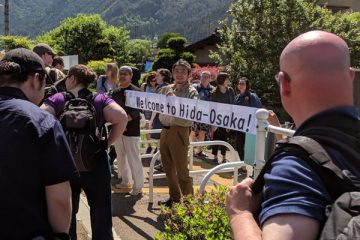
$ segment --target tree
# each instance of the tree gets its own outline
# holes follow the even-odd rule
[[[34,45],[34,43],[32,40],[27,37],[21,36],[1,36],[0,39],[0,46],[6,51],[17,48],[21,48],[32,49]]]
[[[128,53],[132,59],[130,60],[133,62],[138,65],[141,64],[143,65],[148,58],[149,58],[151,54],[151,50],[152,46],[151,45],[151,41],[147,40],[139,39],[133,39],[135,40],[130,40],[128,45],[127,48]]]
[[[126,50],[126,46],[128,42],[129,35],[125,28],[117,28],[113,26],[108,26],[98,14],[88,15],[80,14],[73,18],[69,18],[63,21],[60,26],[46,33],[42,36],[38,37],[38,41],[45,42],[57,49],[64,54],[70,55],[77,54],[81,62],[87,62],[90,60],[101,60],[104,58],[110,58],[116,60],[119,64],[123,64],[129,60]]]
[[[172,49],[177,52],[183,52],[185,48],[185,45],[187,42],[186,38],[182,37],[173,37],[168,39],[167,44],[168,48]]]
[[[167,44],[169,39],[174,37],[178,37],[182,36],[178,33],[168,32],[166,32],[162,34],[159,38],[157,43],[157,47],[161,49],[169,47],[168,46]]]
[[[153,66],[153,70],[156,70],[160,68],[165,68],[170,70],[172,69],[172,65],[181,58],[187,61],[191,64],[195,61],[195,56],[190,52],[185,52],[185,45],[187,41],[186,38],[182,37],[174,37],[168,39],[167,44],[170,48],[166,48],[160,49],[155,58]]]
[[[130,62],[130,56],[128,53],[127,49],[129,41],[129,31],[128,31],[123,27],[117,27],[119,28],[109,25],[111,26],[107,26],[103,32],[105,38],[109,40],[112,48],[115,52],[111,55],[109,57],[115,60],[119,66]]]
[[[239,0],[230,6],[231,17],[221,23],[221,27],[220,31],[222,42],[219,47],[222,57],[217,56],[221,64],[230,68],[233,82],[240,76],[246,76],[251,80],[252,87],[261,98],[263,103],[267,108],[277,110],[278,113],[282,113],[282,109],[278,92],[278,88],[274,80],[274,75],[279,69],[278,60],[282,50],[293,38],[302,33],[310,30],[319,29],[325,30],[340,35],[349,44],[352,56],[353,66],[360,66],[360,33],[359,29],[353,21],[348,20],[345,16],[340,13],[334,14],[327,10],[318,6],[315,0],[308,1],[298,0],[291,1],[283,0]]]

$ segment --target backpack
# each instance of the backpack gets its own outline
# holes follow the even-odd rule
[[[44,96],[43,100],[44,100],[53,95],[60,92],[65,92],[66,90],[66,84],[65,86],[66,77],[49,86],[46,86],[44,90]]]
[[[102,150],[106,149],[107,139],[106,132],[103,125],[100,130],[97,126],[96,112],[92,103],[95,97],[90,91],[84,98],[76,98],[71,92],[63,92],[66,101],[64,110],[60,116],[59,120],[63,128],[73,155],[77,167],[80,172],[88,172],[93,170],[96,164],[96,155]],[[105,141],[101,141],[101,134],[105,132]]]
[[[109,91],[108,90],[105,84],[107,79],[105,75],[102,75],[101,78],[101,84],[102,88],[105,93]]]
[[[200,92],[204,92],[204,96],[205,98],[201,100],[205,100],[208,101],[210,98],[211,92],[212,92],[214,88],[210,83],[208,88],[202,88],[200,83],[192,85],[194,86],[194,87],[197,91],[200,96]]]
[[[349,170],[342,170],[334,164],[331,158],[324,148],[320,144],[319,142],[309,137],[303,136],[295,136],[286,140],[282,140],[278,142],[275,151],[265,165],[255,182],[252,189],[256,193],[261,192],[264,185],[264,174],[271,168],[271,164],[277,155],[285,152],[295,156],[299,157],[308,163],[311,167],[319,176],[334,202],[330,205],[326,207],[326,213],[327,219],[319,236],[319,240],[332,239],[337,239],[341,240],[350,239],[360,239],[360,182]],[[351,144],[350,147],[356,147],[357,142],[352,139],[344,139],[338,138],[339,145],[344,144],[344,145]],[[354,157],[351,161],[356,161],[358,157]],[[334,131],[338,133],[337,130],[330,130],[328,127],[327,131]]]

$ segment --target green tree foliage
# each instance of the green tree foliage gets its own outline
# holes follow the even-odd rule
[[[119,28],[110,25],[105,28],[103,32],[105,38],[109,40],[112,48],[114,52],[110,57],[112,58],[120,65],[127,63],[130,61],[130,57],[127,51],[127,47],[129,40],[129,31],[128,31],[123,27],[117,27]]]
[[[279,69],[278,60],[282,50],[293,38],[302,33],[311,30],[320,29],[335,33],[341,36],[349,44],[352,56],[353,66],[360,66],[360,34],[359,29],[353,21],[348,20],[346,16],[340,13],[334,14],[327,10],[317,6],[315,0],[308,1],[298,0],[291,1],[283,0],[239,0],[230,6],[231,17],[221,23],[222,27],[220,31],[222,40],[220,47],[222,58],[217,55],[217,59],[224,59],[220,62],[231,69],[232,80],[235,81],[238,76],[246,76],[250,79],[253,89],[262,99],[263,104],[268,108],[276,110],[282,110],[278,92],[278,88],[274,80],[274,75]]]
[[[87,62],[90,60],[100,60],[104,58],[110,58],[116,60],[119,64],[123,64],[129,60],[126,50],[126,46],[128,42],[128,32],[124,27],[117,28],[113,26],[108,26],[98,14],[88,15],[80,14],[73,18],[69,18],[64,21],[56,28],[37,38],[38,41],[45,42],[57,49],[64,54],[71,55],[79,55],[80,62]]]
[[[30,39],[28,37],[20,36],[1,36],[0,39],[0,47],[6,51],[8,51],[15,48],[21,48],[32,49],[34,45],[34,42]]]
[[[162,214],[166,220],[165,221],[165,231],[157,235],[154,239],[161,240],[180,240],[192,239],[196,240],[215,239],[231,239],[232,236],[229,224],[229,219],[225,212],[225,197],[228,189],[224,187],[219,187],[214,191],[200,195],[196,194],[195,197],[188,197],[183,203],[177,204],[172,208],[162,208]]]
[[[152,46],[151,45],[151,41],[147,40],[137,39],[133,40],[130,40],[128,45],[127,48],[128,53],[132,59],[130,60],[133,62],[137,64],[144,64],[146,60],[150,57],[151,53]]]
[[[29,35],[33,37],[57,27],[60,22],[69,17],[75,16],[79,12],[87,14],[99,13],[106,22],[115,26],[124,26],[131,31],[131,38],[135,39],[140,38],[148,38],[153,39],[156,35],[160,35],[165,32],[178,32],[187,37],[190,42],[196,41],[209,35],[218,26],[218,22],[224,15],[233,0],[203,0],[199,1],[187,0],[121,0],[116,1],[112,0],[103,0],[99,1],[91,0],[79,0],[75,1],[65,0],[33,0],[29,1],[21,0],[10,0],[10,11],[11,33],[18,35]],[[0,28],[3,29],[3,21],[0,21]]]
[[[105,68],[107,63],[111,63],[112,61],[112,59],[106,58],[102,60],[92,60],[87,63],[87,66],[95,72],[99,76],[105,74]]]
[[[186,38],[182,37],[174,37],[168,39],[167,44],[170,48],[166,48],[160,49],[155,58],[153,66],[153,70],[156,70],[160,68],[166,68],[170,70],[172,69],[173,64],[181,58],[187,61],[191,64],[195,61],[195,56],[190,52],[185,52],[185,43],[187,42]]]
[[[157,47],[161,49],[169,47],[168,46],[168,40],[171,38],[175,37],[179,37],[182,36],[178,33],[168,32],[166,32],[162,34],[159,38],[157,43]]]
[[[182,37],[173,37],[168,39],[167,44],[168,48],[172,49],[178,52],[183,52],[185,48],[185,45],[187,42],[186,38]]]

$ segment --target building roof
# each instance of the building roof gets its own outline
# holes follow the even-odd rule
[[[214,33],[207,37],[191,44],[190,44],[185,48],[187,51],[194,52],[199,49],[202,49],[206,47],[207,46],[211,45],[215,45],[219,43],[220,43],[221,39],[219,34],[216,30]]]

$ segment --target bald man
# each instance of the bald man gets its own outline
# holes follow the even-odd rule
[[[347,44],[339,37],[333,34],[321,31],[311,31],[299,36],[289,43],[283,51],[280,58],[280,71],[276,78],[279,84],[282,103],[285,109],[292,117],[296,124],[297,128],[295,135],[306,135],[304,131],[316,127],[330,127],[346,133],[353,132],[355,138],[359,138],[358,134],[359,116],[353,104],[353,82],[355,74],[350,67],[350,57]],[[232,188],[227,197],[226,208],[235,239],[313,239],[317,238],[326,219],[325,212],[325,207],[334,202],[325,188],[320,178],[304,160],[288,153],[281,153],[275,157],[270,169],[264,176],[264,186],[262,194],[254,195],[251,188],[254,181],[248,178]],[[359,167],[355,166],[346,159],[343,152],[333,146],[323,146],[339,168],[348,170],[360,179]],[[259,220],[254,216],[260,209]]]

